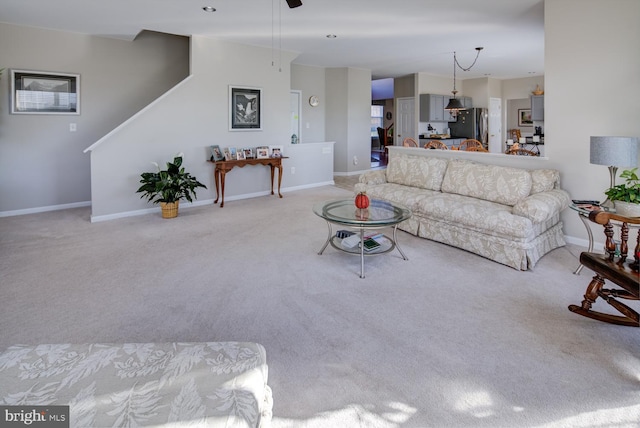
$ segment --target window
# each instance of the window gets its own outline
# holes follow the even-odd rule
[[[380,105],[371,105],[371,137],[378,137],[377,128],[380,127],[384,128],[383,123],[384,107]]]

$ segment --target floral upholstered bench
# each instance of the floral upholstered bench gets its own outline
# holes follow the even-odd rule
[[[70,427],[145,426],[252,427],[266,427],[270,425],[272,406],[271,390],[267,385],[267,368],[265,350],[261,344],[234,342],[205,342],[201,343],[138,343],[116,344],[57,344],[30,346],[13,346],[0,354],[0,405],[69,405]]]

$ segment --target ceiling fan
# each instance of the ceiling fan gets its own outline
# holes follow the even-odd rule
[[[300,0],[286,0],[288,5],[290,8],[294,8],[298,7],[302,5],[302,1]]]

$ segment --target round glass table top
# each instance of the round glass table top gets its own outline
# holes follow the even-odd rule
[[[315,214],[330,222],[364,227],[394,225],[410,218],[412,214],[410,210],[402,206],[385,201],[375,199],[371,199],[369,207],[365,209],[358,209],[355,205],[354,199],[325,201],[313,205],[313,210]]]

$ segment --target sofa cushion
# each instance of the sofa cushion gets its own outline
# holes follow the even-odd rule
[[[552,218],[564,209],[568,207],[570,200],[570,196],[566,191],[559,189],[555,189],[544,192],[539,192],[531,195],[515,204],[512,210],[513,214],[528,218],[535,223],[540,223],[548,220]]]
[[[387,182],[436,191],[441,191],[441,185],[448,163],[446,159],[419,156],[403,155],[398,155],[390,158],[386,171],[386,176]]]
[[[421,202],[414,214],[421,215],[429,219],[434,219],[468,229],[483,234],[504,237],[511,239],[530,239],[534,234],[531,219],[513,214],[510,207],[502,204],[476,198],[459,195],[442,193]]]
[[[532,177],[528,170],[492,165],[488,165],[462,160],[453,159],[449,161],[441,188],[442,192],[463,195],[507,205],[512,206],[529,195],[532,187]]]
[[[555,188],[557,182],[559,184],[559,171],[555,170],[547,169],[539,169],[535,170],[531,170],[530,173],[532,177],[532,183],[531,194],[533,194],[551,190]]]
[[[364,188],[370,198],[376,199],[380,199],[402,205],[413,211],[417,209],[418,205],[421,204],[424,199],[441,193],[435,191],[406,186],[394,183],[386,183]]]

